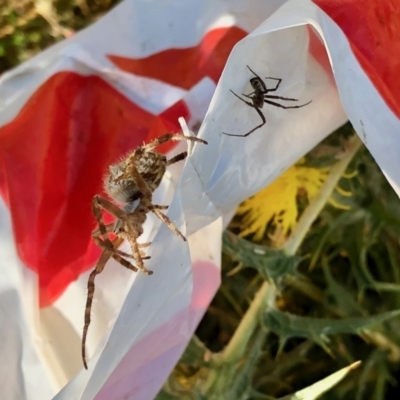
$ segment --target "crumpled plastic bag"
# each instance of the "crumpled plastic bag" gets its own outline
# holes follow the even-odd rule
[[[399,79],[397,75],[400,51],[395,39],[399,25],[394,3],[319,0],[263,1],[171,1],[165,4],[141,0],[126,0],[93,26],[42,53],[0,78],[0,189],[3,200],[0,206],[0,267],[3,272],[0,289],[0,345],[4,360],[1,369],[5,399],[152,399],[179,358],[218,287],[220,280],[220,233],[239,203],[272,181],[331,132],[349,119],[393,186],[399,194]],[[197,144],[183,166],[172,168],[153,197],[158,204],[170,204],[167,214],[188,238],[188,244],[150,217],[143,238],[152,240],[146,265],[154,275],[133,274],[111,261],[96,279],[95,301],[88,338],[89,371],[83,369],[80,352],[87,278],[100,253],[89,236],[95,222],[89,207],[93,195],[102,192],[101,178],[106,168],[125,152],[167,131],[180,129],[177,118],[183,116],[193,129],[203,121],[198,135],[209,145]],[[266,124],[246,138],[225,136],[222,132],[243,134],[261,122],[257,113],[230,93],[251,93],[249,65],[261,77],[283,78],[276,95],[298,98],[300,104],[313,100],[307,107],[291,110],[263,106]],[[163,147],[165,153],[179,148]]]

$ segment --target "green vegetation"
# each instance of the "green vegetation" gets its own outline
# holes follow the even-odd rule
[[[242,221],[236,216],[223,237],[222,285],[199,327],[193,340],[157,399],[304,399],[322,398],[327,400],[358,399],[393,399],[398,397],[397,380],[400,358],[400,244],[400,203],[399,199],[368,152],[355,135],[351,136],[351,125],[347,124],[322,143],[305,158],[308,165],[323,167],[331,164],[327,177],[316,196],[307,204],[299,193],[297,200],[302,212],[299,221],[286,240],[279,248],[274,247],[272,226],[268,226],[263,239],[258,244],[240,236]],[[362,361],[362,365],[321,397],[317,396],[332,386],[332,377],[311,387],[316,382],[357,361]],[[327,164],[326,151],[317,151],[328,148],[335,157]],[[329,205],[333,196],[340,208]],[[307,386],[309,391],[305,394],[299,391]],[[273,197],[265,203],[274,203]]]
[[[42,50],[91,24],[119,2],[118,0],[5,0],[0,0],[0,72],[3,72],[21,63]]]

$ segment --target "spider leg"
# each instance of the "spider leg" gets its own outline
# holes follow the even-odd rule
[[[86,359],[86,339],[88,330],[91,320],[91,311],[94,294],[95,288],[95,277],[103,271],[106,263],[111,256],[111,251],[104,250],[98,261],[94,269],[89,276],[87,287],[88,288],[88,292],[85,310],[84,321],[84,325],[82,339],[82,358],[85,369],[88,369]]]
[[[262,123],[254,128],[250,131],[243,135],[235,134],[231,134],[223,132],[222,133],[229,136],[240,137],[246,137],[248,136],[256,130],[262,127],[266,122],[266,121],[265,117],[259,108],[254,106],[254,104],[247,101],[242,98],[235,93],[231,90],[232,93],[241,100],[249,106],[255,109],[256,111],[259,115],[262,121]]]
[[[86,346],[85,346],[88,330],[91,320],[91,311],[95,288],[95,276],[103,272],[106,262],[112,257],[123,266],[135,272],[139,270],[126,260],[121,257],[123,256],[133,258],[133,256],[115,249],[123,242],[124,238],[117,237],[112,242],[113,250],[111,251],[103,246],[99,246],[105,249],[104,250],[95,268],[89,276],[88,283],[88,292],[85,310],[84,326],[82,340],[82,357],[85,369],[87,369],[86,356]],[[146,247],[150,245],[150,243],[142,243],[137,247]],[[141,257],[141,260],[150,259],[150,257]],[[103,243],[100,238],[96,237],[95,240],[97,239]]]
[[[133,259],[135,260],[138,268],[143,272],[148,275],[152,274],[152,271],[149,271],[144,265],[142,255],[140,248],[146,247],[147,243],[139,245],[137,242],[137,237],[140,235],[131,223],[126,217],[126,214],[112,203],[105,199],[101,198],[103,200],[109,203],[117,209],[119,215],[114,215],[121,220],[126,224],[128,229],[127,231],[131,233],[128,239],[131,246]],[[145,196],[141,199],[141,203],[145,204],[147,203],[151,204],[152,193],[148,186],[138,171],[134,163],[129,165],[130,169],[131,175],[143,196]],[[113,256],[119,257],[117,253],[113,251]],[[110,209],[106,209],[111,213]],[[101,233],[103,234],[102,230],[100,229]],[[103,229],[105,231],[104,226]]]
[[[123,239],[117,237],[111,242],[108,235],[108,231],[110,228],[110,224],[105,225],[103,219],[101,210],[104,209],[117,217],[119,217],[121,211],[113,204],[100,196],[96,195],[92,201],[92,211],[98,223],[98,229],[94,230],[92,234],[93,239],[100,247],[104,249],[95,268],[89,276],[87,287],[88,287],[88,292],[85,310],[84,325],[82,339],[82,358],[85,369],[87,369],[86,354],[86,339],[88,330],[91,320],[91,311],[95,288],[95,277],[103,271],[106,263],[110,258],[118,246],[122,243]],[[102,235],[103,241],[98,237]]]
[[[151,201],[152,197],[152,192],[140,173],[138,171],[136,166],[133,162],[128,165],[129,170],[129,174],[139,189],[139,191],[143,196],[145,198]]]
[[[159,210],[158,208],[150,207],[150,211],[151,211],[163,222],[168,226],[168,228],[183,240],[185,241],[187,240],[183,234],[179,231],[170,219],[169,217],[168,217]]]
[[[137,243],[138,249],[145,248],[150,246],[151,242],[147,242],[143,243]],[[140,255],[142,260],[147,260],[152,258],[149,256],[145,256],[145,252],[139,250]],[[133,255],[130,255],[130,258],[134,258]]]
[[[112,248],[108,247],[104,240],[103,241],[100,237],[94,236],[93,239],[98,247],[102,248],[101,249],[109,251],[113,253],[113,254],[117,254],[123,257],[129,258],[133,258],[133,256],[125,252],[118,250],[118,248],[122,242],[125,240],[121,237],[116,238],[112,243]]]
[[[122,238],[117,238],[122,240],[114,245],[114,240],[112,243],[114,247],[114,250],[108,249],[103,240],[102,241],[99,237],[95,237],[93,238],[98,247],[102,248],[101,249],[110,251],[113,255],[117,255],[121,257],[129,258],[134,259],[134,256],[125,252],[118,250],[118,246],[122,243],[124,239]],[[151,244],[149,243],[143,243],[138,245],[139,248],[147,247]],[[151,258],[147,256],[145,257],[143,252],[140,252],[143,260],[147,259]]]
[[[114,226],[114,223],[109,224],[105,225],[103,219],[101,211],[102,208],[118,218],[124,215],[122,211],[116,206],[112,203],[106,199],[100,196],[96,195],[93,200],[92,205],[92,210],[98,223],[99,228],[92,232],[92,237],[96,244],[97,245],[104,250],[108,250],[114,254],[118,254],[123,257],[132,258],[131,255],[122,251],[118,250],[118,248],[122,243],[124,239],[121,237],[116,238],[111,242],[107,232]],[[101,235],[102,239],[99,239]]]
[[[175,163],[185,159],[187,156],[187,151],[180,153],[173,157],[169,160],[167,162],[167,166],[171,165]]]
[[[231,90],[230,90],[234,95],[249,106],[253,108],[255,108],[253,104],[254,103],[251,103],[242,98],[234,92]],[[243,95],[247,97],[250,95]]]
[[[143,260],[139,246],[135,237],[129,238],[129,242],[131,246],[134,260],[136,261],[137,267],[139,269],[144,273],[147,275],[151,275],[153,272],[147,269],[144,265]]]
[[[104,229],[105,228],[107,233],[108,233],[112,232],[114,228],[115,222],[114,222],[104,225]],[[92,236],[96,236],[97,237],[101,236],[100,230],[101,229],[97,228],[92,231]]]
[[[278,81],[275,87],[275,88],[268,89],[267,88],[266,93],[276,91],[279,87],[282,81],[282,79],[281,78],[267,77],[264,79],[270,79]]]
[[[120,219],[124,217],[125,213],[118,207],[113,203],[105,198],[98,195],[95,195],[92,201],[92,211],[95,217],[99,224],[99,229],[102,235],[107,233],[106,228],[109,224],[104,224],[101,212],[101,209],[103,209],[116,218]]]
[[[148,144],[144,146],[145,150],[148,151],[153,149],[157,147],[162,144],[172,140],[177,141],[181,141],[186,140],[203,143],[203,144],[207,144],[208,143],[204,140],[193,136],[185,136],[180,134],[172,133],[166,133]]]
[[[138,268],[134,266],[129,262],[121,257],[117,254],[112,254],[112,258],[113,258],[120,264],[128,269],[133,271],[136,272],[138,271]]]
[[[264,99],[264,102],[271,105],[281,108],[286,109],[292,109],[301,108],[311,103],[313,101],[309,101],[308,103],[302,105],[296,106],[284,106],[278,103]]]
[[[119,250],[118,251],[118,247],[123,243],[124,239],[123,237],[117,237],[112,242],[113,248],[113,253],[118,254],[123,257],[129,258],[133,258],[132,255]],[[107,246],[101,238],[100,239],[101,234],[98,228],[92,232],[92,237],[95,242],[97,246],[104,250],[108,249]],[[105,225],[107,232],[111,232],[114,227],[114,222],[109,224]],[[150,246],[151,242],[146,242],[144,243],[139,243],[137,247],[142,248]],[[161,209],[166,209],[170,206],[157,206]],[[142,257],[142,259],[150,259],[150,257]]]
[[[105,224],[103,219],[101,210],[104,209],[114,216],[118,217],[122,215],[122,211],[116,206],[112,203],[106,199],[100,196],[96,195],[92,201],[92,211],[97,221],[98,225],[98,229],[92,232],[92,236],[96,243],[99,244],[96,238],[97,238],[101,235],[103,239],[102,242],[101,248],[106,249],[110,251],[114,251],[115,249],[109,238],[107,228],[108,230],[110,224],[106,225]],[[118,247],[122,242],[121,242],[116,246]]]
[[[257,77],[264,87],[265,89],[265,93],[276,91],[279,87],[282,81],[282,79],[281,78],[267,77],[264,79],[271,79],[277,81],[275,88],[268,89],[265,85],[263,81],[259,75],[257,75],[247,64],[248,69]]]
[[[146,253],[142,251],[140,251],[140,255],[142,260],[147,260],[151,259],[151,256],[145,256]]]
[[[169,206],[165,205],[152,205],[153,207],[159,210],[165,210],[169,208]]]
[[[107,250],[111,252],[122,257],[130,258],[134,258],[134,256],[125,252],[118,250],[118,248],[122,243],[125,239],[122,237],[117,237],[111,242],[108,236],[108,231],[111,231],[114,226],[114,223],[104,225],[101,213],[98,208],[96,211],[96,218],[98,218],[99,228],[93,231],[92,234],[93,239],[98,246],[104,250]],[[138,244],[139,249],[140,248],[148,247],[151,243],[149,242]],[[108,203],[114,206],[114,204],[103,198],[101,198],[104,203],[103,206]],[[142,259],[148,259],[151,257],[142,257]],[[111,211],[107,208],[104,208],[108,211]],[[119,211],[121,210],[115,206]],[[102,235],[103,239],[100,238]]]
[[[247,65],[247,67],[251,72],[252,73],[261,81],[259,82],[263,82],[260,76],[258,75]]]
[[[252,107],[261,109],[263,107],[264,101],[264,97],[262,97],[260,98],[258,94],[241,94],[244,96],[252,100]]]
[[[133,255],[132,254],[128,254],[120,251],[116,251],[112,253],[115,254],[116,254],[122,257],[131,258],[131,259],[135,259]],[[150,256],[146,256],[146,254],[145,252],[140,250],[139,252],[142,260],[148,260],[152,258]],[[151,243],[152,242],[146,242],[148,243],[144,243],[138,244],[139,249],[144,247],[148,247]]]
[[[287,101],[298,101],[298,99],[282,97],[280,96],[271,95],[265,94],[264,97],[264,99],[279,99]]]

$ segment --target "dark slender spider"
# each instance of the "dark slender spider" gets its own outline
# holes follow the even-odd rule
[[[291,101],[298,101],[298,99],[284,97],[267,94],[277,90],[282,82],[281,78],[266,77],[265,79],[271,79],[277,81],[275,88],[268,88],[263,80],[248,66],[247,67],[255,77],[250,79],[250,83],[254,91],[248,94],[241,94],[252,101],[251,102],[247,101],[235,93],[231,89],[230,91],[238,98],[249,106],[255,109],[262,121],[262,123],[243,135],[235,134],[231,134],[223,132],[224,135],[239,137],[246,137],[256,130],[262,127],[266,122],[265,117],[261,111],[261,109],[265,103],[284,109],[291,109],[304,107],[312,102],[310,101],[304,105],[289,106],[285,106],[275,101],[267,100],[269,99]]]

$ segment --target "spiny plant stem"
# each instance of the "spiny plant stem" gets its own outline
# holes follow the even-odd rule
[[[332,167],[330,172],[318,195],[313,200],[306,209],[302,215],[294,231],[284,247],[285,252],[289,255],[294,255],[304,239],[312,224],[319,214],[329,199],[336,185],[360,147],[362,143],[356,134],[348,143],[348,149],[343,158]],[[244,354],[248,343],[258,323],[258,318],[261,312],[266,307],[267,301],[276,292],[269,282],[264,282],[254,298],[251,304],[230,341],[222,353],[218,354],[218,363],[226,363],[238,361]]]
[[[227,346],[225,348],[222,354],[222,358],[223,362],[237,362],[243,355],[247,345],[258,323],[258,317],[262,309],[265,309],[267,298],[270,297],[274,289],[266,280],[256,294],[254,298],[235,332]]]
[[[236,368],[239,364],[240,359],[244,356],[250,340],[258,325],[258,318],[260,314],[266,307],[268,299],[272,300],[275,296],[275,288],[266,280],[258,291],[241,321],[230,341],[223,351],[212,356],[212,364],[214,364],[214,368],[210,369],[208,377],[203,386],[203,392],[210,400],[219,399],[220,394],[226,392],[226,387],[231,385],[231,380],[234,379]]]
[[[310,203],[302,215],[293,233],[284,246],[284,251],[289,255],[294,255],[297,251],[313,223],[329,199],[337,183],[344,173],[347,167],[359,149],[362,143],[358,136],[354,135],[352,139],[348,143],[348,149],[343,158],[332,167],[327,177],[318,194]]]

